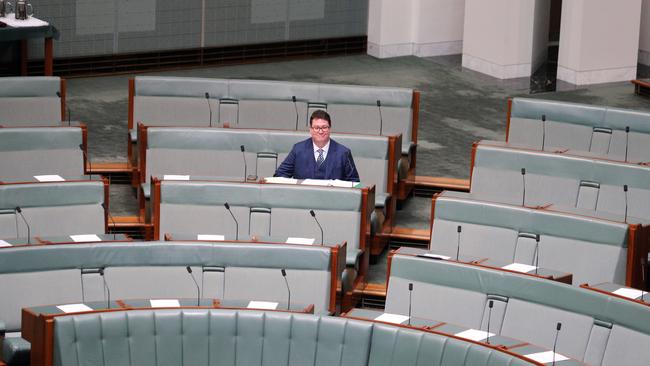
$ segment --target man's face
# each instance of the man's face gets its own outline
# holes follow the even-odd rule
[[[316,146],[321,147],[325,146],[328,142],[330,138],[330,128],[329,124],[325,119],[316,119],[312,120],[310,131],[311,135],[313,141]]]

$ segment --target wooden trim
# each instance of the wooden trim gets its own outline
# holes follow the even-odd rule
[[[44,318],[43,341],[43,366],[53,366],[54,344],[54,318]]]
[[[50,37],[44,39],[44,76],[53,76],[53,50],[54,48],[53,43],[53,39]]]
[[[338,245],[330,249],[331,260],[330,265],[330,269],[331,273],[330,277],[330,299],[328,309],[331,314],[336,314],[336,305],[338,284],[339,280],[338,263],[338,258],[341,247]]]
[[[402,135],[398,134],[400,135],[388,136],[388,150],[389,148],[388,160],[387,183],[386,190],[394,197],[397,193],[397,184],[398,180],[397,167],[398,157],[401,157],[401,153],[397,153],[401,148]]]
[[[140,183],[144,183],[146,180],[146,153],[148,141],[147,137],[148,127],[141,122],[138,122],[138,144],[139,152],[138,163],[140,174],[139,173],[140,179]]]
[[[411,141],[417,144],[418,140],[419,119],[420,99],[420,91],[416,90],[413,90],[412,104],[411,109],[412,107],[412,122]]]
[[[61,78],[60,81],[60,92],[61,98],[60,96],[61,114],[61,118],[62,124],[66,119],[66,101],[67,83],[65,79]],[[70,118],[70,116],[67,117]]]
[[[161,192],[161,181],[157,178],[153,177],[152,180],[152,188],[150,200],[151,204],[151,208],[152,214],[151,221],[153,225],[153,240],[160,240],[160,214]]]
[[[438,197],[439,199],[440,193],[437,193],[432,196],[431,204],[430,217],[429,243],[427,249],[431,251],[431,245],[433,228],[435,216],[435,207]]]
[[[473,170],[475,163],[476,155],[479,142],[477,141],[472,144],[471,157],[470,167],[469,180],[469,192],[471,192],[471,187],[473,175]]]
[[[413,184],[417,187],[424,187],[432,189],[449,190],[465,192],[469,192],[469,179],[445,177],[417,176],[416,176]]]
[[[506,133],[506,140],[505,138],[506,144],[509,140],[509,132],[511,119],[512,105],[512,98],[508,98],[507,105],[507,113],[506,120],[507,118]]]
[[[386,279],[386,297],[388,291],[390,275],[391,271],[392,263],[393,258],[397,250],[390,250],[387,256],[387,260]]]
[[[79,127],[82,131],[82,138],[83,160],[83,170],[84,174],[90,174],[90,169],[88,169],[88,136],[87,126],[85,124],[81,124]]]
[[[580,288],[582,288],[602,294],[613,297],[629,301],[646,306],[650,307],[650,302],[643,302],[643,301],[626,297],[610,292],[596,288],[590,286],[587,283],[579,285]],[[646,293],[649,297],[650,295],[645,289],[640,290],[646,292]]]
[[[128,130],[130,130],[134,128],[134,106],[135,84],[135,79],[131,77],[128,81]]]

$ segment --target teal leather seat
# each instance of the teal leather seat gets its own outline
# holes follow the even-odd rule
[[[409,296],[412,300],[411,316],[460,325],[469,328],[486,330],[489,318],[491,332],[526,342],[549,349],[553,348],[557,322],[563,323],[557,342],[557,352],[588,364],[631,366],[644,364],[650,357],[650,306],[614,296],[527,275],[460,263],[397,253],[392,257],[385,312],[404,315],[409,314]],[[409,283],[413,283],[413,291],[409,294]],[[488,309],[491,300],[494,308]]]
[[[0,77],[0,125],[5,126],[23,127],[32,126],[60,126],[64,115],[64,104],[61,97],[65,95],[65,80],[58,77]]]
[[[418,365],[449,366],[462,364],[467,366],[492,365],[531,365],[535,363],[497,349],[424,331],[359,320],[279,312],[272,312],[200,309],[188,310],[125,311],[56,317],[54,328],[54,366],[92,366],[126,364],[134,366],[156,365],[165,366],[191,365],[195,366],[230,365],[302,366],[306,365],[323,366],[414,366]]]

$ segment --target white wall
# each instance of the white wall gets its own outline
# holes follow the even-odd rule
[[[642,4],[641,21],[640,31],[639,52],[639,57],[638,62],[650,66],[650,0],[643,0]]]
[[[533,38],[535,7],[536,0],[466,0],[463,45],[463,66],[470,69],[503,79],[530,76],[531,68],[533,49]]]
[[[601,83],[634,79],[636,75],[636,66],[638,54],[641,5],[641,0],[573,0],[563,2],[560,41],[558,63],[558,79],[577,85]]]
[[[414,55],[424,57],[460,53],[462,49],[464,6],[464,0],[369,0],[368,37],[368,54],[379,58],[409,55]]]

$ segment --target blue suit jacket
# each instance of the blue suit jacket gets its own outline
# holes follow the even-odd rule
[[[330,146],[326,158],[319,169],[315,161],[312,138],[310,138],[294,145],[291,151],[275,172],[275,176],[302,179],[337,179],[358,182],[360,179],[353,160],[351,152],[348,148],[330,139]]]

